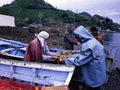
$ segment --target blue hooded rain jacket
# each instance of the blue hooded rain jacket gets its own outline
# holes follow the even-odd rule
[[[76,81],[81,81],[81,77],[83,81],[87,85],[91,87],[100,87],[105,81],[106,77],[106,73],[105,60],[106,56],[104,52],[104,46],[95,39],[90,33],[87,29],[82,26],[78,26],[80,27],[76,28],[74,32],[77,38],[80,39],[81,43],[80,52],[75,57],[71,58],[67,58],[65,61],[66,65],[74,65],[78,68],[74,71],[80,74],[78,75],[80,76],[76,75],[79,77],[72,77],[74,78],[78,80]]]

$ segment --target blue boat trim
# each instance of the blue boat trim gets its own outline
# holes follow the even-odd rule
[[[12,40],[11,40],[0,38],[0,44],[7,44],[18,47],[27,47],[29,45],[21,42],[20,42]]]

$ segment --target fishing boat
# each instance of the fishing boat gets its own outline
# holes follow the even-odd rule
[[[3,46],[5,47],[2,49],[7,48],[8,45],[10,45],[9,48],[10,46],[13,47],[26,47],[28,44],[23,43],[18,41],[10,40],[2,38],[0,38],[0,46]],[[0,48],[1,51],[1,47]]]
[[[74,68],[74,66],[69,67],[63,64],[56,64],[44,63],[28,62],[14,60],[0,59],[0,76],[5,78],[6,79],[11,81],[9,82],[13,81],[19,83],[27,84],[40,87],[46,86],[51,87],[56,86],[67,85],[65,86],[69,85],[69,83],[73,74]]]
[[[25,53],[26,48],[28,44],[27,44],[20,42],[12,40],[8,40],[6,39],[0,38],[0,57],[3,58],[1,57],[9,59],[14,59],[23,60],[23,57]]]
[[[26,83],[30,83],[34,84],[33,83],[38,85],[39,86],[55,86],[64,85],[68,85],[71,78],[72,74],[74,70],[74,66],[68,67],[65,65],[59,64],[55,64],[41,63],[31,62],[27,62],[12,60],[6,60],[1,59],[0,62],[0,76],[1,76],[12,79],[16,80],[20,80]]]
[[[12,59],[23,60],[23,58],[25,53],[26,47],[22,48],[8,48],[0,51],[0,56],[4,58]]]

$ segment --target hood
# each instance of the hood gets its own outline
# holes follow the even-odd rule
[[[49,38],[49,33],[48,33],[45,31],[41,31],[38,35],[38,37],[41,37],[45,39]]]
[[[68,28],[67,31],[67,32],[72,33],[74,31],[75,27],[72,23]]]
[[[94,38],[90,32],[84,27],[82,26],[77,27],[74,31],[74,33],[77,39],[78,39],[82,42],[80,43],[83,43],[93,38]]]

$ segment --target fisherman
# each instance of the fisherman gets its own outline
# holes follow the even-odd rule
[[[63,39],[64,37],[64,42],[63,49],[68,50],[73,50],[74,49],[74,45],[79,45],[80,44],[78,40],[76,38],[73,32],[75,29],[75,27],[72,23],[68,28],[66,34],[65,32]]]
[[[82,90],[100,90],[101,87],[104,83],[106,79],[106,69],[105,62],[106,56],[104,52],[104,46],[97,41],[93,36],[85,27],[81,26],[80,26],[75,29],[74,33],[78,39],[80,39],[81,43],[80,41],[81,45],[80,52],[75,56],[74,57],[65,59],[65,64],[69,66],[71,65],[75,65],[75,70],[71,81],[69,87],[70,85],[71,90],[79,90],[79,86],[80,86],[82,82],[83,87]]]
[[[99,33],[97,28],[95,27],[91,27],[90,30],[92,35],[102,44],[103,44],[104,40],[102,35]]]
[[[34,35],[37,37],[35,39],[30,42],[26,50],[24,57],[24,61],[37,62],[48,61],[52,60],[57,61],[59,60],[59,57],[56,53],[50,52],[47,44],[47,41],[46,41],[49,37],[49,33],[48,33],[45,31],[41,31],[38,35]]]
[[[91,34],[96,38],[94,39],[98,40],[102,45],[104,42],[103,36],[99,33],[97,28],[93,26],[93,27],[90,28]],[[107,56],[109,55],[109,54],[108,50],[104,48],[104,50]]]

